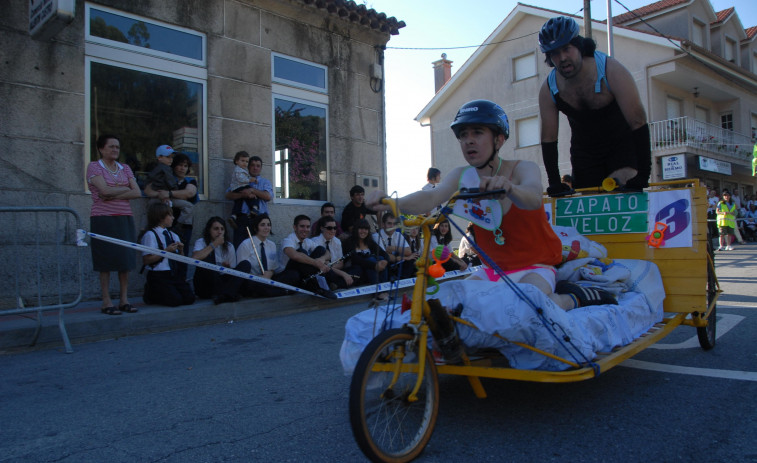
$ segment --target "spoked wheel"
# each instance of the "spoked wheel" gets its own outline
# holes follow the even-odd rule
[[[707,318],[707,326],[697,328],[697,333],[700,345],[705,351],[714,348],[716,340],[716,324],[717,318],[716,314],[717,310],[715,305]],[[708,236],[708,244],[707,248],[710,259],[707,268],[707,285],[706,289],[707,297],[707,306],[709,307],[715,299],[718,291],[714,268],[714,253],[712,247],[712,241]]]
[[[438,412],[439,393],[437,372],[430,350],[426,353],[424,374],[417,395],[417,400],[411,401],[409,397],[417,382],[418,348],[413,332],[406,329],[392,329],[382,333],[372,340],[362,353],[352,377],[349,404],[351,426],[356,441],[365,455],[375,462],[406,462],[415,458],[423,451],[433,432]],[[399,372],[399,366],[411,367],[412,371]]]

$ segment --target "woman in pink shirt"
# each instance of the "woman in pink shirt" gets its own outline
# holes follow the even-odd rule
[[[88,165],[86,176],[93,202],[90,219],[90,232],[131,242],[136,242],[135,225],[129,200],[138,198],[142,196],[133,173],[128,165],[122,165],[117,161],[120,153],[120,141],[115,135],[102,135],[97,139],[96,146],[101,159]],[[128,271],[135,268],[135,252],[129,248],[94,239],[91,242],[93,269],[98,272],[103,301],[101,312],[110,315],[119,315],[123,312],[138,312],[128,303]],[[118,272],[120,288],[119,307],[113,305],[109,291],[110,275],[113,271]]]

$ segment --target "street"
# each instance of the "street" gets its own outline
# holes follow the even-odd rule
[[[347,317],[366,308],[364,304],[274,318],[245,321],[80,345],[69,356],[55,349],[0,356],[1,423],[0,462],[208,462],[231,461],[353,462],[365,460],[352,437],[347,409],[349,378],[343,375],[338,356]],[[726,291],[718,307],[720,336],[713,351],[700,350],[693,327],[681,327],[660,343],[593,380],[561,385],[483,379],[489,398],[477,400],[464,377],[441,377],[439,419],[429,445],[417,462],[465,462],[469,461],[558,462],[757,462],[757,364],[753,341],[757,326],[757,292],[752,282],[757,248],[753,243],[716,256],[720,281]]]

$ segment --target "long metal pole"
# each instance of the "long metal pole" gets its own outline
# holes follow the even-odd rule
[[[613,36],[612,29],[613,24],[612,21],[612,13],[611,6],[612,0],[606,0],[607,8],[607,26],[608,48],[608,56],[613,56],[614,54]]]
[[[584,36],[587,38],[592,38],[591,12],[590,0],[584,0],[583,4],[584,18]]]

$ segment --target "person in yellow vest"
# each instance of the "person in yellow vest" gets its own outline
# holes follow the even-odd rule
[[[752,176],[757,176],[757,143],[755,143],[753,151],[752,168],[753,172]]]
[[[736,224],[735,215],[736,217],[736,204],[733,200],[729,191],[725,189],[722,194],[722,199],[718,204],[716,209],[717,217],[717,223],[719,231],[719,245],[718,251],[730,251],[734,249],[731,245],[734,238],[734,231]]]

